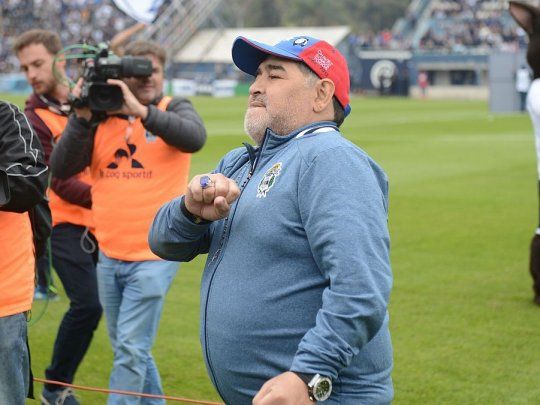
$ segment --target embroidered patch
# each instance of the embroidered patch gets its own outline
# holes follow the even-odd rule
[[[294,40],[293,45],[301,46],[302,47],[306,46],[309,40],[307,38],[301,37]]]
[[[281,162],[275,164],[265,173],[263,178],[259,184],[257,190],[257,198],[265,198],[268,192],[273,186],[275,182],[281,171],[282,166]]]
[[[321,66],[325,71],[328,71],[333,64],[330,60],[330,59],[325,56],[320,49],[319,51],[318,49],[317,53],[314,58],[314,62]]]

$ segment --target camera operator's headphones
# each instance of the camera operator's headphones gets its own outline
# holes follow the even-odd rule
[[[55,78],[61,83],[67,85],[70,89],[74,87],[76,83],[67,76],[62,75],[57,68],[56,65],[59,62],[63,62],[71,60],[77,60],[86,59],[94,56],[100,52],[102,48],[100,48],[86,44],[75,44],[66,47],[57,52],[53,60],[53,65],[52,67]]]

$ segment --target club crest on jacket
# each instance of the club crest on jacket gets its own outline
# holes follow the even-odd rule
[[[281,171],[282,165],[281,161],[273,165],[270,169],[266,171],[263,178],[259,184],[257,190],[257,198],[265,198],[268,192],[273,186],[275,182]]]

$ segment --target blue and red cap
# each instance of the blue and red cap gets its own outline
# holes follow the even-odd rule
[[[270,55],[301,62],[308,66],[319,78],[328,78],[334,83],[335,89],[334,95],[344,110],[346,117],[350,112],[351,108],[349,104],[350,78],[346,59],[338,50],[325,41],[307,36],[299,36],[284,40],[274,45],[269,45],[240,36],[234,41],[232,49],[232,60],[238,68],[248,74],[255,76],[259,65]]]

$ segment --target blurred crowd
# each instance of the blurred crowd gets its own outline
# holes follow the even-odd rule
[[[410,43],[406,41],[399,35],[394,34],[391,30],[386,29],[376,33],[370,30],[366,33],[361,33],[359,34],[353,33],[348,37],[349,45],[358,49],[410,49],[411,47]]]
[[[512,21],[506,9],[506,2],[499,0],[433,0],[430,5],[428,19],[425,32],[417,43],[413,43],[412,39],[406,39],[388,29],[376,33],[372,32],[353,34],[349,37],[349,45],[357,49],[412,49],[446,51],[455,53],[466,52],[472,49],[488,51],[492,49],[511,51],[526,47],[526,33]],[[417,15],[414,10],[410,10],[405,17],[408,23],[416,28],[421,28],[421,16]]]
[[[11,49],[15,37],[24,31],[33,28],[40,28],[54,31],[60,33],[62,42],[65,46],[86,41],[93,43],[109,40],[118,32],[135,22],[113,5],[111,0],[1,0],[0,4],[1,18],[0,59],[0,72],[8,73],[17,69],[18,63]]]
[[[471,48],[488,51],[493,49],[513,51],[525,46],[526,33],[512,21],[507,11],[505,2],[498,0],[436,0],[432,2],[430,27],[420,40],[419,49],[443,49],[453,52],[463,52]]]

